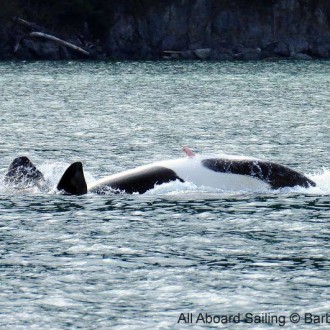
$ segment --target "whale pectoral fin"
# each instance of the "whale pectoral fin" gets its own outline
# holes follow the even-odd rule
[[[57,190],[63,191],[68,194],[77,195],[82,195],[87,193],[87,186],[86,181],[84,176],[83,167],[81,162],[75,162],[69,166],[63,175],[57,186]]]
[[[196,153],[193,153],[189,147],[185,146],[183,148],[182,146],[182,151],[190,158],[197,156],[194,154]]]

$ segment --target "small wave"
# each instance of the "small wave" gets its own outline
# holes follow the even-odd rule
[[[202,192],[204,191],[202,187],[196,185],[190,182],[181,182],[178,180],[170,182],[161,184],[162,185],[157,185],[152,189],[146,192],[145,195],[173,195],[190,194],[198,192]]]
[[[56,187],[65,171],[70,165],[71,164],[66,163],[57,162],[53,163],[45,163],[41,164],[39,168],[40,170],[44,175],[46,183],[45,185],[47,191],[52,193],[56,191]],[[84,174],[87,184],[91,182],[95,181],[95,179],[90,173],[85,171]]]

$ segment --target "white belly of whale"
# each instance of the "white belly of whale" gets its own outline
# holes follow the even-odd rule
[[[229,173],[224,173],[212,171],[201,164],[201,159],[205,159],[198,157],[191,159],[180,159],[171,161],[159,162],[158,165],[170,168],[177,173],[177,175],[185,181],[190,182],[198,186],[202,186],[214,188],[222,190],[245,191],[267,190],[270,189],[270,185],[262,180],[246,175],[241,175]]]

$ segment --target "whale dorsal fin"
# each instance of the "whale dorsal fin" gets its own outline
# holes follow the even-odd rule
[[[87,186],[86,181],[84,176],[83,167],[81,162],[75,162],[69,166],[63,175],[57,186],[57,189],[63,191],[68,194],[77,195],[82,195],[87,193]]]

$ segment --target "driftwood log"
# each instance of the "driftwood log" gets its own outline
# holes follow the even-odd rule
[[[19,48],[21,43],[24,39],[31,38],[38,38],[51,41],[68,48],[81,54],[88,57],[91,56],[90,52],[89,52],[82,48],[64,40],[52,35],[48,33],[40,32],[40,31],[44,30],[43,28],[38,25],[34,23],[32,23],[20,18],[14,18],[13,21],[27,28],[33,32],[29,32],[17,38],[14,48],[14,54]]]
[[[82,54],[86,56],[90,56],[90,53],[82,48],[66,41],[51,35],[45,33],[39,32],[32,32],[28,34],[27,37],[34,38],[39,38],[52,41],[59,44],[71,49]]]
[[[31,31],[36,30],[44,32],[46,32],[44,28],[39,25],[35,23],[29,22],[21,18],[15,17],[13,17],[12,21],[15,23],[17,23],[31,30]]]

